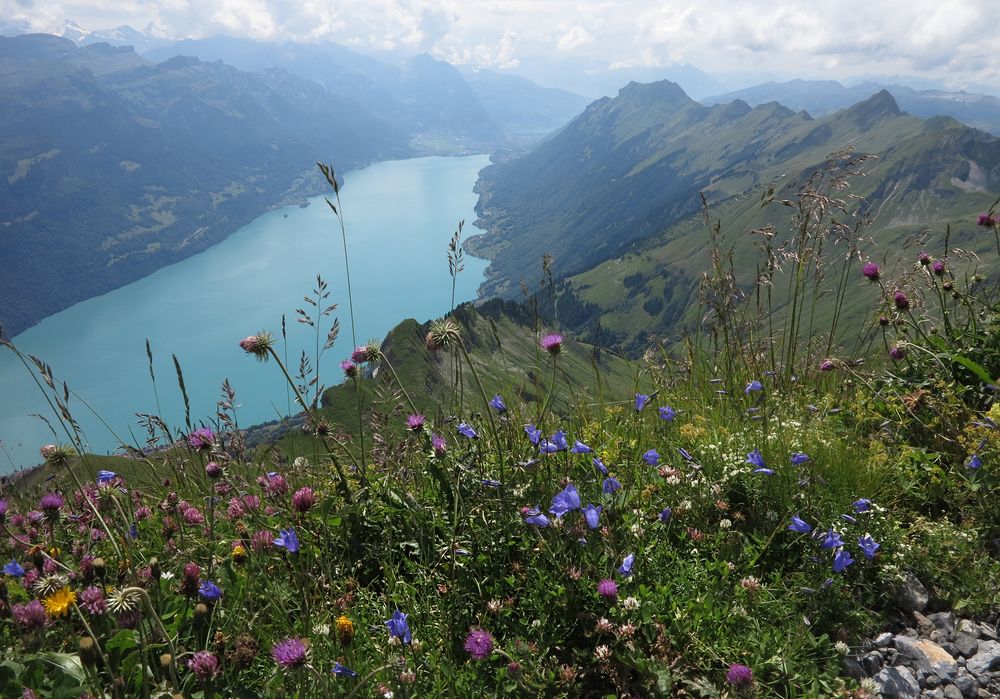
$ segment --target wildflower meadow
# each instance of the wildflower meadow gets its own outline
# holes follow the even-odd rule
[[[911,577],[921,581],[936,608],[993,622],[1000,607],[999,406],[994,402],[1000,366],[1000,311],[986,264],[942,247],[893,261],[869,259],[860,240],[832,263],[845,274],[816,275],[834,201],[814,196],[800,200],[783,270],[755,284],[789,287],[789,298],[770,307],[738,285],[721,251],[702,282],[703,318],[683,340],[655,344],[618,379],[584,384],[579,376],[601,371],[594,349],[569,336],[550,313],[484,333],[473,305],[423,325],[410,357],[386,342],[358,343],[334,379],[319,375],[321,360],[341,329],[322,280],[304,317],[303,361],[287,365],[299,335],[255,328],[233,339],[262,372],[281,372],[298,407],[279,440],[252,444],[236,419],[239,387],[224,386],[217,415],[191,416],[179,427],[145,415],[148,441],[109,458],[87,454],[56,370],[5,341],[1,350],[18,354],[49,401],[59,440],[39,448],[44,467],[4,482],[0,504],[0,694],[13,697],[875,697],[872,681],[845,676],[843,660],[898,620],[897,590]],[[832,316],[809,311],[830,283],[837,307]],[[432,393],[412,367],[420,364],[445,377]],[[979,219],[982,235],[999,235],[992,211]],[[332,169],[325,170],[335,195],[329,206],[339,217],[340,195]],[[452,276],[462,269],[455,244],[448,251]],[[845,334],[843,319],[853,307],[857,324]]]

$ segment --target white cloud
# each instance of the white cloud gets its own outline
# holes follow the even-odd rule
[[[570,51],[593,42],[594,38],[586,29],[578,25],[576,25],[560,37],[556,44],[557,51]]]
[[[88,28],[105,28],[127,23],[140,28],[151,22],[176,38],[226,33],[262,39],[331,40],[361,48],[427,52],[460,62],[510,68],[529,55],[597,62],[605,66],[655,66],[687,61],[707,71],[752,71],[837,78],[866,73],[923,75],[959,84],[985,80],[1000,82],[1000,52],[995,49],[996,0],[769,0],[545,0],[479,0],[475,3],[453,0],[116,0],[0,0],[0,16],[10,28],[27,22],[36,31],[60,31],[67,17]]]

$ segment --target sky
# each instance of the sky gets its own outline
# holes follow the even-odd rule
[[[909,75],[942,81],[947,87],[1000,90],[1000,53],[996,39],[997,0],[611,0],[0,0],[2,26],[60,33],[67,18],[90,30],[126,24],[172,38],[198,38],[222,34],[266,40],[332,41],[367,52],[427,53],[451,63],[517,72],[555,83],[561,71],[635,71],[688,63],[730,82],[742,76],[783,79],[794,77],[845,79],[862,75]]]

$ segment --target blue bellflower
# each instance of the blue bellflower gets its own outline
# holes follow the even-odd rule
[[[642,458],[648,465],[653,466],[657,466],[661,457],[655,449],[651,449],[643,454]]]
[[[856,514],[864,513],[870,511],[872,506],[872,501],[866,498],[862,498],[852,503],[852,505]]]
[[[105,484],[109,482],[114,479],[117,475],[115,472],[106,470],[99,470],[97,476],[97,484]]]
[[[13,559],[3,567],[3,572],[4,574],[19,578],[25,576],[25,571],[23,567],[19,565],[16,560]]]
[[[581,504],[581,500],[578,492],[573,484],[568,484],[561,492],[556,494],[553,498],[549,512],[557,517],[561,517],[570,512],[580,508]]]
[[[350,678],[356,678],[359,674],[357,672],[343,665],[339,661],[335,661],[333,668],[331,671],[334,674]]]
[[[791,455],[790,460],[793,465],[800,465],[809,461],[810,457],[806,454],[802,452],[796,452]]]
[[[821,549],[830,549],[844,546],[844,543],[841,538],[840,534],[831,528],[830,528],[821,543]]]
[[[599,521],[602,508],[601,506],[594,506],[593,504],[589,504],[583,508],[583,513],[589,528],[592,529],[597,529],[599,526]]]
[[[811,526],[797,515],[793,515],[791,519],[791,523],[788,527],[788,530],[798,532],[798,533],[809,534],[812,530]]]
[[[593,464],[595,467],[602,475],[607,476],[608,474],[608,470],[602,460],[598,457],[593,457]]]
[[[200,596],[207,601],[212,602],[218,601],[222,596],[222,591],[214,582],[207,580],[203,580],[201,583],[198,591]]]
[[[625,577],[629,577],[632,573],[632,569],[635,557],[635,554],[628,554],[624,559],[622,565],[618,568],[618,572]]]
[[[299,541],[294,529],[291,528],[279,531],[279,536],[275,538],[273,542],[276,546],[284,548],[290,553],[297,553],[300,549]]]
[[[539,507],[530,508],[524,515],[524,522],[527,524],[540,527],[548,527],[550,523],[546,515],[541,512]]]
[[[840,549],[834,557],[833,568],[833,573],[842,573],[848,566],[852,565],[855,561],[848,550],[844,549]]]
[[[659,408],[659,416],[662,420],[667,421],[671,421],[675,418],[676,414],[676,410],[669,406],[663,406]]]
[[[635,393],[635,409],[637,412],[642,410],[650,401],[650,396],[645,394]]]
[[[763,391],[763,386],[760,381],[756,380],[751,380],[744,389],[744,393],[748,395],[752,392]]]
[[[880,545],[868,533],[863,537],[859,537],[858,542],[860,548],[868,560],[873,560]]]
[[[474,439],[478,437],[477,433],[471,426],[464,422],[461,422],[458,427],[457,430],[460,434],[470,439]]]
[[[502,413],[507,411],[507,407],[502,397],[498,393],[489,401],[489,405],[498,412]]]
[[[393,612],[391,619],[384,622],[390,631],[390,636],[400,638],[403,643],[408,644],[412,641],[412,634],[407,622],[408,615],[397,609]]]
[[[659,519],[662,523],[666,524],[670,519],[672,515],[672,509],[669,507],[665,507],[659,515]]]
[[[608,476],[603,482],[602,489],[602,493],[606,495],[610,495],[622,487],[621,483],[613,477]]]
[[[534,425],[530,424],[524,427],[524,431],[525,431],[531,443],[536,446],[538,445],[541,437],[541,430]]]
[[[576,440],[573,447],[570,449],[571,453],[581,454],[585,454],[590,453],[593,451],[589,446],[583,443],[578,440]]]

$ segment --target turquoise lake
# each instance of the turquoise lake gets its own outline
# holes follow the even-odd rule
[[[71,397],[70,410],[82,427],[91,452],[112,453],[119,442],[102,421],[127,443],[146,438],[134,414],[159,412],[173,429],[183,427],[184,410],[171,355],[176,355],[183,370],[193,421],[213,419],[223,380],[228,378],[237,395],[239,423],[243,426],[279,418],[289,411],[284,381],[274,364],[262,364],[245,355],[237,343],[246,336],[267,329],[280,339],[282,314],[286,316],[290,370],[294,373],[301,350],[315,352],[314,330],[296,322],[295,308],[311,308],[304,303],[320,273],[326,282],[340,322],[339,340],[323,357],[320,380],[328,386],[343,379],[338,364],[352,349],[343,246],[338,220],[320,196],[307,207],[289,207],[264,214],[212,248],[122,288],[80,303],[47,319],[12,339],[20,350],[43,359],[79,398]],[[447,313],[452,298],[446,246],[460,219],[466,221],[465,235],[472,235],[477,197],[473,190],[479,171],[489,163],[487,155],[463,157],[435,157],[383,162],[345,174],[340,193],[346,229],[358,343],[383,336],[402,319],[427,320]],[[39,463],[38,448],[44,444],[69,442],[28,373],[11,353],[0,349],[0,474]],[[488,262],[466,256],[465,270],[459,275],[455,302],[474,299]],[[152,348],[160,411],[150,378],[145,346],[148,337]],[[44,415],[60,433],[55,437],[34,413]]]

